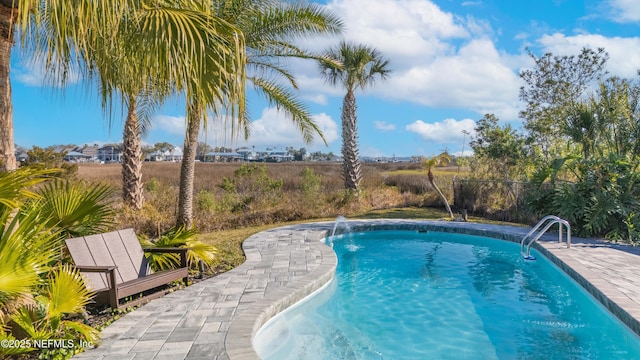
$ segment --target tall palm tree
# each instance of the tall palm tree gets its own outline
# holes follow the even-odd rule
[[[12,0],[2,0],[0,3],[0,171],[7,170],[13,170],[17,167],[14,151],[11,93],[11,87],[9,74],[10,66],[11,49],[13,45],[13,25],[14,21]]]
[[[95,55],[94,59],[99,77],[105,108],[110,110],[110,101],[115,93],[119,93],[127,113],[123,136],[124,149],[122,171],[124,204],[137,209],[142,208],[143,202],[141,136],[149,126],[152,113],[165,98],[176,93],[199,93],[205,106],[223,103],[230,99],[232,104],[238,103],[234,97],[243,92],[244,64],[244,52],[241,33],[233,26],[211,13],[208,7],[191,1],[175,1],[171,2],[158,2],[154,8],[143,8],[133,20],[122,21],[120,36],[114,40],[115,46],[97,48],[109,50]],[[139,36],[144,32],[148,36]]]
[[[362,178],[360,167],[357,130],[357,106],[355,92],[358,88],[363,90],[367,87],[373,85],[378,78],[386,79],[390,73],[389,62],[375,49],[367,46],[350,43],[343,41],[338,46],[327,51],[326,57],[337,60],[341,65],[337,66],[334,62],[320,61],[321,74],[327,82],[334,86],[338,84],[344,87],[347,92],[343,100],[342,111],[342,141],[343,173],[345,188],[357,194],[359,184]]]
[[[17,166],[14,154],[13,129],[10,72],[10,63],[11,53],[14,43],[14,32],[16,28],[20,30],[21,47],[31,49],[34,59],[41,61],[50,69],[55,68],[59,69],[54,76],[54,81],[64,81],[70,63],[87,60],[87,51],[97,38],[109,38],[113,35],[108,31],[120,16],[123,9],[129,6],[130,0],[93,1],[89,0],[72,1],[68,0],[0,0],[0,170],[14,170]]]
[[[313,140],[315,134],[322,135],[318,127],[313,121],[309,112],[302,102],[298,101],[289,87],[296,89],[297,85],[293,76],[282,64],[283,59],[292,57],[303,58],[318,58],[312,54],[296,46],[294,41],[305,36],[339,32],[342,26],[341,21],[336,17],[324,11],[317,4],[304,4],[267,0],[219,0],[213,2],[212,11],[221,18],[238,27],[245,37],[247,56],[246,70],[248,80],[259,94],[263,95],[270,103],[286,113],[299,128],[305,141],[309,142]],[[195,158],[200,122],[196,112],[196,116],[189,118],[182,165],[177,225],[192,227],[193,217],[193,186],[195,171]],[[244,112],[235,117],[223,116],[232,119],[230,125],[233,133],[241,132],[248,138],[249,113]],[[192,102],[190,106],[197,110],[197,102]]]

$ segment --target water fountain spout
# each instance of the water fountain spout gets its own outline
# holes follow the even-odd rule
[[[341,233],[349,233],[351,232],[351,228],[348,223],[347,219],[343,216],[338,216],[335,221],[333,229],[331,233],[331,235],[327,240],[327,244],[331,247],[333,247],[333,238],[336,234],[336,232],[341,224],[344,228],[344,232]]]
[[[351,230],[348,223],[346,218],[343,216],[338,216],[335,221],[335,222],[331,236],[335,236],[336,232],[336,230],[340,224],[343,224],[345,228],[346,232],[350,232]]]

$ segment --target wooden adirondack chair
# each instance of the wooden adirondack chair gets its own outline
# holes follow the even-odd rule
[[[96,302],[100,304],[108,304],[115,309],[125,306],[133,306],[164,295],[167,291],[157,291],[144,296],[135,296],[133,300],[121,305],[120,300],[144,292],[180,279],[187,283],[188,272],[187,261],[187,248],[151,248],[143,250],[133,229],[126,229],[107,233],[74,238],[66,240],[68,250],[76,266],[85,276],[88,287],[96,293]],[[180,254],[180,269],[171,270],[153,273],[144,254],[144,252],[171,252]]]

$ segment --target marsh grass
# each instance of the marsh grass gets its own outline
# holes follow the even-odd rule
[[[269,182],[254,176],[239,180],[236,174],[241,167],[242,163],[196,163],[196,176],[194,184],[195,202],[194,224],[201,233],[292,221],[361,214],[371,210],[415,206],[441,206],[436,195],[428,188],[424,188],[426,174],[417,164],[401,163],[387,163],[363,164],[362,194],[357,198],[344,191],[340,163],[304,162],[248,164],[265,170],[269,180],[283,181],[279,189],[265,191],[259,187]],[[167,162],[145,162],[142,169],[146,201],[142,211],[135,211],[119,206],[116,220],[119,227],[134,227],[138,233],[154,237],[172,227],[177,211],[180,164]],[[82,164],[78,170],[78,177],[86,180],[106,183],[114,188],[116,201],[121,197],[121,168],[119,164]],[[446,170],[438,180],[447,196],[452,197],[451,178]],[[235,181],[238,189],[231,191],[224,186],[225,178]]]

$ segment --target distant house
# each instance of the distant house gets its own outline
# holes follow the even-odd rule
[[[145,160],[152,161],[164,161],[164,152],[162,151],[154,151],[146,156]]]
[[[178,162],[182,161],[183,157],[183,152],[181,148],[176,146],[172,149],[163,151],[161,150],[155,151],[148,155],[147,155],[146,159],[150,161],[167,161]]]
[[[91,161],[94,161],[98,159],[97,156],[97,152],[99,148],[100,147],[94,146],[84,146],[84,147],[74,150],[76,151],[90,157]]]
[[[243,160],[243,155],[236,152],[210,152],[205,154],[204,161],[211,162],[234,162]]]
[[[108,145],[97,149],[97,152],[96,156],[99,161],[107,163],[108,162],[120,162],[122,158],[122,152],[116,147],[112,145]]]
[[[165,161],[169,161],[178,162],[182,161],[183,157],[183,152],[181,148],[176,146],[171,150],[166,152],[165,155]]]
[[[89,162],[90,162],[94,159],[89,155],[86,155],[80,152],[76,151],[69,151],[63,158],[64,161],[80,163]]]
[[[267,162],[281,162],[292,161],[294,160],[294,156],[289,153],[290,152],[284,151],[271,151],[269,152],[268,152],[265,158],[266,163]]]
[[[236,153],[240,154],[242,157],[244,161],[254,161],[258,159],[256,152],[248,148],[238,148],[237,150],[236,148]]]
[[[16,159],[17,161],[23,163],[24,161],[25,163],[28,158],[28,156],[26,152],[15,153]]]

